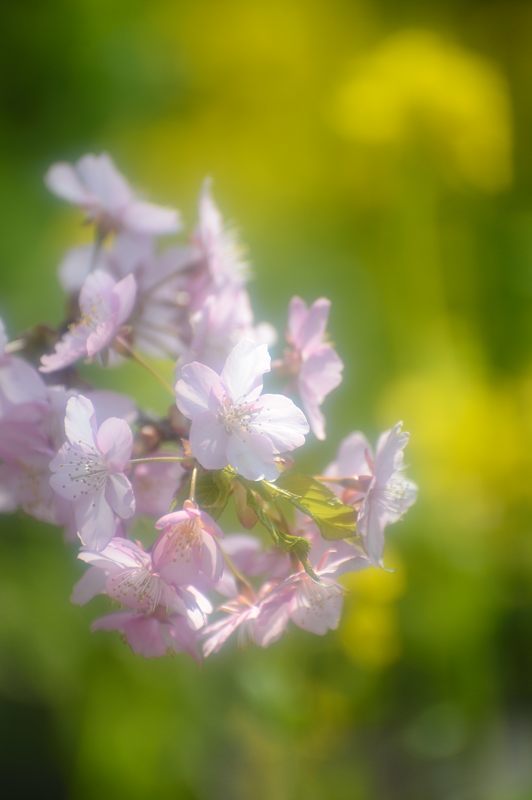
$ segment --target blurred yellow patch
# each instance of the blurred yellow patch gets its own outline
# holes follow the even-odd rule
[[[388,605],[367,605],[355,603],[345,614],[338,634],[342,648],[350,659],[358,664],[372,668],[380,668],[396,661],[400,654],[400,642],[395,607]]]
[[[429,144],[436,152],[439,162],[447,169],[449,165],[459,177],[481,189],[494,190],[507,185],[511,178],[512,126],[508,90],[505,80],[493,64],[429,31],[405,30],[385,40],[373,51],[355,63],[351,75],[339,90],[333,113],[338,130],[345,136],[370,145],[402,147],[412,140],[416,143]]]
[[[342,579],[342,583],[348,590],[353,592],[357,599],[364,603],[371,603],[384,605],[395,601],[404,594],[406,586],[406,576],[397,554],[392,553],[390,546],[386,548],[386,568],[394,571],[389,571],[373,568],[366,569],[360,572],[347,573]]]
[[[529,496],[530,444],[529,410],[526,403],[527,381],[516,378],[507,382],[491,382],[483,375],[480,367],[474,364],[444,363],[435,358],[435,365],[420,374],[402,377],[396,384],[390,386],[383,403],[383,419],[389,420],[399,413],[404,417],[406,429],[411,432],[411,441],[407,455],[409,473],[420,485],[420,502],[434,503],[443,511],[449,527],[467,528],[469,537],[476,530],[481,534],[491,527],[497,527],[509,506]]]

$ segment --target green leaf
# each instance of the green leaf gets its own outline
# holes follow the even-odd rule
[[[216,518],[223,512],[233,487],[234,472],[228,468],[217,471],[202,471],[198,473],[195,496],[199,506]]]
[[[276,484],[266,483],[271,492],[277,491],[294,506],[314,520],[324,538],[330,540],[334,540],[352,537],[356,536],[356,514],[353,508],[343,503],[332,491],[317,480],[309,476],[287,471],[281,475]]]

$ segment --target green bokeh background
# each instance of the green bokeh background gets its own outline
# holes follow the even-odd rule
[[[418,505],[390,533],[388,559],[395,573],[368,572],[351,580],[340,630],[320,639],[295,630],[267,651],[231,646],[200,668],[182,656],[151,662],[136,657],[112,635],[89,633],[89,623],[105,604],[82,609],[69,605],[69,593],[82,569],[56,530],[18,516],[0,520],[0,756],[3,796],[18,797],[226,800],[381,800],[524,800],[532,797],[532,544],[530,534],[530,478],[532,374],[529,352],[532,243],[532,48],[532,5],[514,0],[402,0],[267,1],[20,0],[3,8],[0,56],[0,206],[0,311],[12,334],[40,320],[58,323],[63,309],[55,270],[65,248],[90,236],[77,216],[46,194],[41,178],[49,163],[107,149],[130,179],[157,201],[178,206],[191,226],[201,179],[210,174],[224,214],[239,224],[254,267],[253,295],[258,315],[283,326],[288,299],[296,292],[311,300],[323,294],[333,299],[332,333],[346,364],[344,385],[328,402],[329,439],[307,456],[311,468],[322,469],[345,434],[360,427],[373,436],[400,418],[410,432],[409,473],[421,487]],[[133,369],[109,375],[109,382],[155,405],[162,400]]]

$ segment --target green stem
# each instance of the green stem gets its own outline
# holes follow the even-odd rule
[[[253,597],[255,595],[254,590],[250,582],[237,567],[233,561],[227,553],[223,552],[224,561],[229,569],[233,574],[237,581],[243,585],[250,592]]]
[[[158,456],[156,457],[145,457],[130,459],[130,464],[148,463],[152,463],[157,462],[161,463],[182,462],[191,460],[190,457]]]
[[[195,501],[195,496],[197,476],[198,471],[196,465],[192,471],[190,485],[189,496],[189,500],[193,502]]]

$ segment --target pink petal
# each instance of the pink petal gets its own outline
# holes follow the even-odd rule
[[[96,442],[96,423],[94,407],[90,400],[82,395],[77,395],[69,399],[66,405],[65,426],[65,433],[68,440],[71,444],[85,448],[94,449]]]
[[[96,596],[105,592],[106,578],[105,572],[94,566],[88,569],[74,587],[70,598],[72,603],[80,605],[84,605]]]
[[[401,431],[403,422],[398,422],[392,428],[381,435],[378,441],[375,460],[375,475],[380,486],[384,485],[396,470],[401,468],[403,459],[403,451],[409,440],[409,433]]]
[[[37,371],[28,363],[17,357],[10,357],[0,364],[0,404],[2,396],[11,404],[16,405],[28,403],[47,405],[47,387]]]
[[[305,355],[310,353],[323,342],[331,304],[329,300],[320,297],[308,309],[302,298],[294,297],[290,303],[289,312],[288,335],[289,341],[300,351]]]
[[[112,291],[117,300],[117,309],[115,323],[115,327],[122,325],[130,316],[134,306],[137,292],[137,284],[134,276],[129,274],[115,285]]]
[[[97,200],[104,210],[113,213],[125,207],[132,200],[132,192],[125,178],[119,173],[110,157],[105,153],[98,156],[89,154],[81,158],[76,165],[77,172],[92,197]]]
[[[92,623],[91,629],[94,631],[99,630],[116,630],[122,632],[127,640],[133,652],[146,658],[159,657],[166,655],[169,647],[163,632],[166,624],[152,617],[144,616],[132,611],[117,612],[98,619]]]
[[[84,546],[96,551],[102,550],[114,536],[116,527],[114,514],[105,496],[105,486],[97,493],[86,496],[77,501],[75,507],[75,514],[79,537]]]
[[[86,355],[91,359],[110,344],[116,331],[116,328],[111,319],[109,319],[100,324],[88,334],[86,342]]]
[[[171,234],[177,232],[181,227],[179,215],[177,211],[145,202],[135,201],[127,206],[121,216],[121,220],[124,227],[139,234],[148,235],[158,235]]]
[[[124,420],[114,417],[105,420],[99,428],[96,437],[96,442],[99,450],[104,457],[106,463],[110,470],[123,471],[129,462],[131,455],[133,444],[133,435],[128,423]]]
[[[106,484],[106,498],[110,506],[117,515],[122,519],[128,519],[132,517],[135,511],[135,499],[132,487],[130,482],[126,476],[122,474],[113,474],[108,477]]]
[[[367,439],[362,433],[357,431],[351,434],[343,440],[340,446],[336,462],[330,465],[325,472],[326,476],[343,478],[364,475],[371,475],[373,471],[372,466],[367,460],[372,458],[372,451]]]
[[[291,612],[291,619],[298,627],[318,635],[324,635],[328,630],[338,628],[343,602],[343,595],[341,589],[335,584],[323,582],[319,584],[312,582],[310,577],[304,576],[300,587],[295,597],[294,607]]]
[[[271,440],[277,453],[281,453],[292,450],[304,444],[305,436],[309,431],[309,426],[304,414],[291,400],[283,395],[271,394],[263,394],[256,404],[260,410],[252,425],[255,432],[264,434]]]
[[[100,269],[97,269],[90,272],[84,282],[80,292],[79,301],[80,308],[83,314],[93,319],[103,320],[110,319],[118,311],[118,302],[113,296],[113,290],[116,285],[115,280],[106,272]]]
[[[294,345],[297,349],[301,349],[301,338],[299,334],[302,327],[308,311],[307,306],[303,299],[298,296],[294,296],[289,303],[287,333],[287,338],[290,343]]]
[[[319,408],[327,395],[341,383],[342,377],[343,363],[334,350],[328,346],[321,346],[319,350],[311,354],[302,364],[298,379],[299,392],[313,431],[316,437],[321,440],[325,439],[325,420]]]
[[[359,513],[358,528],[363,537],[364,547],[372,563],[377,566],[381,565],[385,542],[384,531],[385,524],[382,513],[375,490],[371,490],[368,494]]]
[[[237,435],[230,435],[227,446],[227,462],[242,476],[250,480],[260,480],[264,479],[275,480],[279,473],[274,460],[274,456],[277,451],[268,437],[260,433],[242,431]]]
[[[227,359],[221,374],[222,381],[232,400],[244,398],[249,401],[253,401],[261,394],[263,383],[262,378],[263,374],[271,370],[271,360],[266,345],[256,343],[247,339],[242,339],[233,349]]]
[[[83,205],[87,200],[87,191],[72,165],[62,162],[54,164],[50,167],[45,176],[45,184],[50,191],[65,200],[76,205]]]
[[[176,385],[177,407],[187,417],[192,420],[195,415],[205,412],[209,407],[209,401],[212,394],[221,397],[223,393],[223,388],[219,375],[208,367],[198,362],[193,362],[181,368],[181,376]]]
[[[221,469],[228,464],[227,450],[229,437],[223,425],[211,411],[206,411],[193,417],[190,433],[190,445],[193,455],[205,469]]]
[[[105,572],[118,572],[128,569],[150,568],[150,555],[136,543],[117,534],[119,527],[117,526],[113,537],[102,550],[98,551],[83,549],[78,554],[78,558],[86,563],[97,567]]]

